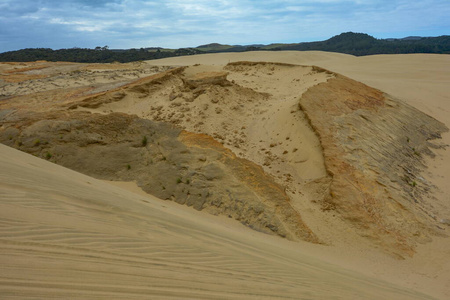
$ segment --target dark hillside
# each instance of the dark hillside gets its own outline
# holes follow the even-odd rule
[[[256,51],[260,50],[273,51],[291,50],[304,51],[325,51],[349,54],[359,56],[379,54],[397,54],[420,53],[450,54],[450,36],[428,37],[408,37],[401,39],[377,39],[367,34],[348,32],[333,37],[324,41],[301,43],[261,45],[224,45],[215,43],[199,46],[195,48],[183,48],[171,50],[155,48],[119,50],[111,50],[106,47],[91,49],[76,48],[55,50],[47,48],[32,48],[15,51],[0,53],[0,61],[7,62],[21,62],[41,60],[54,61],[64,61],[84,63],[96,63],[127,62],[156,59],[177,56],[192,55],[206,53],[235,52]]]

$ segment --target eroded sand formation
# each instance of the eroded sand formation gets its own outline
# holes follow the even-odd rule
[[[145,191],[162,199],[170,200],[215,214],[223,214],[235,219],[257,230],[282,236],[293,240],[300,238],[317,243],[317,238],[303,223],[299,214],[289,204],[289,199],[281,186],[277,184],[256,165],[247,160],[239,158],[209,136],[187,132],[162,122],[155,122],[120,113],[104,115],[76,112],[64,114],[57,113],[38,115],[23,122],[16,122],[13,128],[5,130],[3,135],[15,143],[20,143],[20,148],[29,153],[35,154],[72,169],[104,180],[136,181]]]
[[[109,180],[134,181],[148,193],[202,210],[231,217],[254,229],[286,237],[331,245],[333,230],[355,231],[366,240],[399,257],[413,255],[416,244],[428,241],[430,236],[444,234],[437,213],[425,196],[434,188],[421,177],[424,156],[431,154],[432,141],[447,129],[444,125],[415,109],[374,89],[345,77],[320,68],[274,63],[237,62],[221,66],[196,65],[180,68],[135,66],[140,72],[135,74],[121,65],[91,66],[68,64],[71,73],[61,73],[61,66],[44,63],[4,71],[3,100],[0,107],[2,115],[0,137],[2,143],[92,176]],[[93,69],[116,74],[104,82],[92,75]],[[71,88],[49,89],[49,83],[57,83],[61,80]],[[79,83],[82,78],[88,80],[93,77],[97,85]],[[31,76],[47,76],[44,83],[39,84],[40,77],[29,80]],[[157,73],[146,78],[145,72]]]

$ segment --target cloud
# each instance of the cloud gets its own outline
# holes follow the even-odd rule
[[[327,38],[345,31],[365,32],[380,37],[387,37],[397,35],[431,35],[448,34],[450,9],[449,0],[431,0],[415,1],[393,0],[278,0],[215,0],[169,0],[163,1],[143,0],[0,0],[0,52],[29,47],[39,47],[64,48],[76,46],[92,48],[99,45],[108,45],[112,48],[122,48],[156,46],[177,47],[184,47],[213,42],[240,44],[306,41]]]
[[[28,5],[23,5],[17,1],[2,1],[4,2],[0,2],[0,19],[9,18],[19,17],[26,14],[33,13],[39,10],[39,7],[37,2],[31,2],[26,4]]]
[[[118,4],[123,3],[123,0],[76,0],[72,1],[75,3],[79,3],[85,6],[92,7],[105,7],[112,4]]]

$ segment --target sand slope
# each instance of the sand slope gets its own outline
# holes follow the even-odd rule
[[[1,270],[0,277],[0,293],[3,299],[60,298],[109,299],[113,298],[144,299],[265,299],[432,299],[425,295],[331,265],[303,254],[299,250],[281,246],[269,238],[261,238],[261,234],[250,234],[212,222],[210,218],[202,218],[151,197],[140,196],[20,152],[0,145],[1,210],[0,251]]]

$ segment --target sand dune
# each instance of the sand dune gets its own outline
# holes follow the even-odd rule
[[[432,299],[425,295],[384,281],[346,270],[302,253],[300,246],[286,245],[273,238],[222,224],[210,218],[184,210],[149,196],[143,196],[132,193],[6,147],[0,144],[1,182],[1,264],[0,293],[3,299],[58,298],[79,298],[174,299],[332,299]]]
[[[294,64],[319,66],[344,75],[378,89],[413,106],[443,123],[450,129],[450,87],[448,83],[450,79],[450,56],[446,55],[420,54],[396,55],[378,55],[358,57],[344,54],[315,51],[300,52],[296,51],[284,51],[280,53],[261,51],[244,53],[227,53],[211,55],[200,55],[159,60],[150,62],[157,65],[189,65],[193,64],[224,65],[230,62],[241,61],[267,61]],[[439,199],[436,204],[445,216],[450,216],[450,209],[448,205],[450,201],[450,185],[447,184],[450,177],[450,150],[435,149],[436,158],[427,160],[428,171],[422,175],[439,188],[433,195]],[[442,134],[441,145],[450,145],[450,131]]]
[[[222,216],[213,216],[144,194],[134,183],[114,183],[117,187],[0,145],[0,200],[1,248],[0,295],[9,298],[103,298],[280,299],[447,299],[450,295],[450,243],[447,234],[450,222],[450,151],[438,146],[450,143],[450,133],[443,132],[441,140],[434,140],[446,127],[450,127],[450,58],[445,55],[385,55],[362,57],[322,52],[258,52],[199,55],[128,64],[92,65],[58,63],[0,64],[0,136],[2,142],[54,162],[103,179],[136,181],[146,192]],[[282,228],[302,228],[298,237],[318,243],[292,242],[249,229],[231,218],[260,231],[286,236]],[[242,210],[231,201],[218,201],[224,194],[245,196],[255,216],[242,216]],[[143,124],[154,124],[160,132],[141,145]],[[357,210],[357,193],[376,196]],[[198,192],[197,199],[190,189],[211,190],[216,198]],[[210,175],[210,170],[224,174],[220,180]],[[263,186],[275,187],[279,196]],[[388,141],[371,139],[369,133]],[[124,126],[128,119],[137,126]],[[293,214],[299,222],[288,222]],[[119,113],[136,115],[124,118]],[[357,82],[381,89],[374,90]]]

